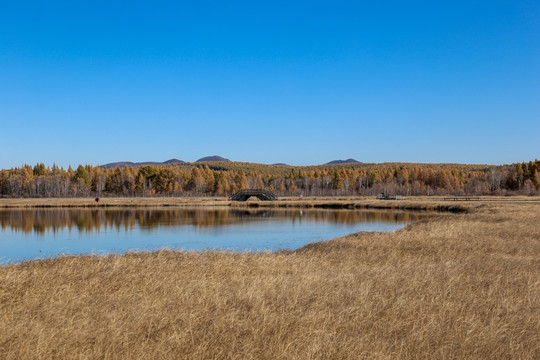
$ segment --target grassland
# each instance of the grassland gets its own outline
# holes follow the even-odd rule
[[[195,198],[187,197],[120,197],[102,198],[97,203],[93,197],[86,197],[84,198],[0,198],[0,208],[39,208],[62,207],[143,207],[170,206],[226,206],[230,204],[227,198],[223,197],[199,197]]]
[[[281,208],[359,208],[427,210],[446,210],[458,212],[468,209],[464,202],[446,201],[444,197],[411,197],[398,201],[382,201],[372,197],[346,196],[342,197],[306,197],[301,200],[297,197],[280,197],[278,201],[259,201],[255,198],[246,202],[234,202],[225,197],[119,197],[101,198],[99,202],[92,198],[0,198],[0,209],[21,208],[96,208],[119,207],[167,207],[178,206],[183,207],[205,206],[258,207]],[[484,197],[483,202],[531,201],[532,197]]]
[[[65,257],[0,267],[0,359],[41,358],[111,359],[115,358],[272,359],[356,359],[360,358],[461,359],[540,359],[540,201],[529,198],[501,199],[458,204],[464,213],[437,215],[392,233],[362,233],[307,246],[297,251],[259,254],[217,252],[191,253],[166,251],[105,256]],[[441,199],[421,198],[397,202],[378,202],[374,200],[332,199],[330,203],[358,201],[366,206],[383,203],[387,206],[404,206],[429,209],[456,205]],[[314,204],[328,200],[310,199]],[[290,202],[293,207],[293,198],[274,206]]]

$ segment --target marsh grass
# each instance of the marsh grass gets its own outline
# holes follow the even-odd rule
[[[277,201],[260,201],[254,197],[245,202],[230,201],[227,197],[122,197],[101,198],[97,204],[93,198],[0,198],[0,209],[27,208],[98,208],[131,207],[139,208],[150,207],[236,207],[244,208],[248,207],[263,208],[316,208],[339,209],[389,209],[441,211],[449,211],[458,212],[465,211],[470,207],[466,204],[450,201],[443,201],[443,198],[424,198],[420,197],[412,198],[402,201],[382,201],[372,197],[348,196],[350,197],[306,197],[300,200],[296,197],[282,197]],[[486,198],[487,200],[505,201],[502,197],[496,198]],[[524,197],[522,201],[528,198]]]
[[[441,214],[392,233],[362,233],[310,245],[293,252],[262,253],[190,252],[165,251],[104,256],[66,256],[51,260],[25,262],[0,268],[0,359],[41,358],[114,359],[118,358],[271,359],[355,359],[362,358],[459,359],[540,358],[540,202],[509,201],[504,202],[480,202],[470,205],[467,214]],[[419,199],[418,206],[435,206],[441,202]]]
[[[228,198],[222,197],[110,197],[100,198],[100,201],[96,203],[95,198],[91,197],[85,197],[83,198],[0,198],[0,208],[37,208],[60,207],[133,207],[179,206],[227,206],[230,202]]]

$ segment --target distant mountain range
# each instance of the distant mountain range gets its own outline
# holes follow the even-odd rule
[[[351,159],[341,160],[334,160],[327,163],[324,165],[342,164],[356,163],[360,163],[360,162],[354,159],[350,158]]]
[[[163,162],[132,162],[126,161],[109,163],[99,166],[102,168],[107,168],[126,167],[124,166],[130,167],[134,167],[150,165],[156,165],[177,164],[181,164],[186,162],[178,159],[171,159]],[[197,160],[196,162],[230,162],[230,160],[219,156],[215,155],[213,156],[208,156]]]
[[[131,167],[135,167],[149,165],[161,165],[178,163],[179,164],[184,163],[184,161],[176,159],[172,159],[162,162],[131,162],[127,161],[121,162],[107,163],[109,164],[100,165],[101,168],[107,168],[126,167],[124,166]]]
[[[126,161],[109,163],[99,166],[103,168],[130,167],[135,167],[149,165],[183,164],[185,161],[174,158],[163,162],[132,162]],[[223,157],[216,155],[200,158],[194,162],[231,162],[231,160]],[[354,159],[350,158],[345,160],[334,160],[329,162],[323,165],[348,164],[361,163]],[[271,165],[284,166],[289,166],[288,164],[282,163],[276,163]]]

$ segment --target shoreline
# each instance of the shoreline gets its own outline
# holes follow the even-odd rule
[[[521,197],[503,198],[483,197],[478,201],[459,201],[443,200],[443,197],[407,197],[401,200],[379,200],[374,197],[338,197],[329,196],[325,197],[307,197],[300,199],[293,197],[283,197],[276,201],[248,201],[242,202],[232,201],[225,197],[136,197],[132,198],[122,197],[100,198],[99,204],[92,198],[0,198],[0,209],[23,208],[85,207],[90,208],[123,207],[159,207],[182,206],[188,207],[207,206],[242,207],[292,207],[307,208],[311,207],[322,208],[373,208],[390,209],[414,207],[422,209],[428,206],[434,207],[439,206],[453,206],[469,208],[476,203],[491,201],[540,201],[540,197]]]
[[[489,196],[479,197],[478,200],[462,201],[447,200],[446,196],[432,196],[406,197],[401,200],[380,200],[373,197],[349,197],[307,197],[300,199],[293,197],[283,197],[276,201],[248,201],[242,202],[232,201],[225,197],[136,197],[132,198],[122,197],[101,198],[99,203],[95,202],[94,198],[0,198],[0,210],[17,209],[85,208],[90,209],[102,209],[120,207],[124,208],[195,207],[221,207],[244,208],[290,208],[345,209],[431,211],[458,213],[466,213],[480,204],[493,203],[540,203],[540,197],[519,196],[509,197],[493,197]]]

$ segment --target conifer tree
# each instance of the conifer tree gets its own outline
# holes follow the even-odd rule
[[[87,170],[84,166],[80,165],[79,165],[75,173],[74,178],[75,181],[79,180],[79,179],[83,181],[86,186],[89,187],[91,186],[91,180]]]

